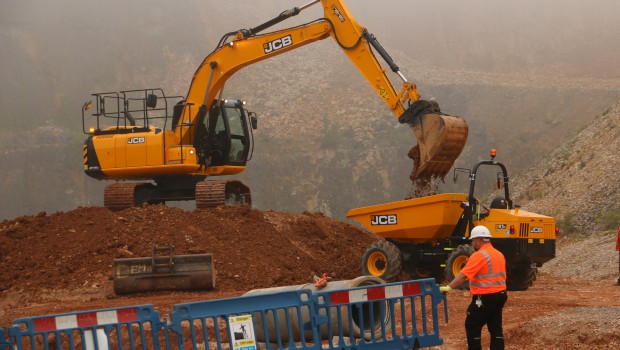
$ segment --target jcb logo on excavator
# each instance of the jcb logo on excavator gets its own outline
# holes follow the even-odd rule
[[[286,47],[292,45],[293,41],[291,35],[287,35],[287,36],[277,39],[274,40],[265,44],[264,45],[264,50],[265,54],[271,53],[272,52]]]
[[[131,137],[130,139],[129,137],[127,143],[130,144],[134,144],[145,143],[145,138],[143,137]]]
[[[341,13],[336,6],[333,6],[333,11],[335,15],[339,18],[340,22],[344,23],[345,21],[345,19]]]
[[[371,225],[396,225],[397,223],[397,215],[395,214],[391,214],[387,215],[372,215],[371,218]]]

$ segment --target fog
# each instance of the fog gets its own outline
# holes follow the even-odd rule
[[[143,83],[156,86],[171,78],[163,72],[170,61],[185,58],[188,66],[175,84],[184,83],[181,93],[185,93],[189,78],[202,58],[211,50],[223,33],[242,28],[250,28],[271,19],[283,10],[303,5],[306,1],[209,1],[187,0],[176,1],[158,0],[107,1],[77,0],[3,0],[0,4],[0,77],[4,83],[0,87],[3,120],[18,118],[7,114],[40,115],[48,108],[46,98],[51,99],[52,107],[69,106],[84,98],[78,94],[100,86],[104,89],[132,88]],[[355,18],[379,39],[393,56],[402,53],[413,59],[419,68],[473,71],[520,75],[546,75],[573,78],[619,79],[620,35],[620,2],[612,0],[579,1],[575,0],[473,1],[394,0],[390,1],[351,0],[348,5]],[[304,23],[322,16],[321,7],[316,5],[278,27]],[[25,96],[39,97],[39,90],[48,90],[38,104],[29,103],[34,110],[21,114],[14,105]],[[405,73],[408,67],[401,67]]]
[[[45,210],[66,210],[76,206],[93,204],[83,192],[94,192],[92,182],[82,172],[80,107],[92,92],[163,86],[169,94],[185,94],[195,70],[224,33],[261,24],[287,9],[303,5],[309,1],[261,0],[256,1],[168,0],[35,0],[1,0],[0,6],[0,146],[4,152],[0,174],[5,179],[0,188],[0,194],[12,202],[3,204],[0,219]],[[418,78],[410,73],[413,69],[440,72],[464,72],[476,77],[478,73],[535,81],[538,77],[588,82],[590,88],[607,84],[620,90],[620,19],[620,2],[615,0],[594,0],[587,2],[574,0],[470,1],[448,0],[391,1],[351,0],[346,3],[356,20],[374,34],[393,57],[407,57],[406,65],[400,64],[402,72],[413,81]],[[323,16],[321,7],[316,5],[273,29],[305,23]],[[330,58],[336,45],[320,44],[311,49]],[[315,67],[320,73],[326,62],[298,60],[299,67]],[[63,198],[42,198],[40,193],[47,191]],[[49,154],[59,144],[65,145]]]

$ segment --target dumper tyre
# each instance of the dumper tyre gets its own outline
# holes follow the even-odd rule
[[[445,276],[447,281],[452,281],[465,266],[469,258],[474,251],[471,245],[460,245],[451,253],[446,262],[445,272]],[[469,282],[466,282],[457,287],[458,289],[465,290],[469,289]]]
[[[403,261],[402,254],[399,248],[394,244],[384,240],[373,242],[368,248],[367,248],[363,255],[361,260],[362,274],[378,277],[388,282],[397,280],[403,271]]]
[[[510,291],[524,291],[528,289],[533,283],[536,278],[537,269],[529,267],[523,267],[510,269],[507,274],[507,289]]]
[[[414,272],[410,275],[412,279],[416,279],[435,278],[437,283],[443,283],[445,276],[444,269],[440,267],[418,267],[420,268],[415,268]]]

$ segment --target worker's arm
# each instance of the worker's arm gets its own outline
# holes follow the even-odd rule
[[[449,292],[453,289],[458,288],[462,284],[468,280],[468,276],[473,277],[480,269],[482,264],[485,264],[485,260],[480,253],[475,252],[470,256],[468,261],[466,265],[455,277],[448,285],[440,287],[440,292],[444,293]]]
[[[441,293],[446,293],[451,291],[459,286],[467,280],[467,277],[461,272],[460,271],[457,275],[448,285],[442,286],[441,285],[439,289]]]
[[[447,285],[452,289],[458,288],[459,286],[465,282],[466,282],[467,278],[462,272],[459,272],[455,278]]]

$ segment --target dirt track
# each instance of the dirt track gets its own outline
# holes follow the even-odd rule
[[[326,272],[338,279],[349,279],[359,275],[359,259],[366,246],[377,238],[357,228],[317,214],[294,214],[230,208],[190,212],[171,207],[150,206],[114,213],[102,208],[80,208],[70,212],[19,218],[0,223],[0,314],[0,327],[6,327],[17,317],[140,304],[152,304],[165,315],[175,303],[235,296],[252,289],[312,282],[312,275]],[[568,245],[559,247],[557,261],[564,265],[564,269],[576,269],[571,264],[606,270],[604,274],[589,274],[582,268],[580,278],[559,277],[553,269],[543,269],[532,288],[524,292],[511,292],[505,309],[504,322],[507,349],[616,349],[620,347],[620,287],[616,286],[617,255],[613,255],[612,239],[598,237],[598,245],[576,242],[592,249],[591,256],[602,256],[606,267],[562,257],[562,251],[571,251]],[[115,296],[112,289],[111,266],[114,256],[149,256],[153,245],[174,243],[179,254],[191,252],[214,252],[218,278],[216,290],[205,292],[177,292],[145,293],[133,296]],[[440,349],[461,349],[465,347],[464,326],[465,310],[470,298],[468,292],[454,291],[449,294],[449,324],[441,323],[440,332],[445,344]]]
[[[579,279],[558,279],[549,274],[542,273],[530,289],[523,292],[510,292],[504,311],[504,332],[507,349],[618,349],[620,345],[620,286],[614,286],[615,280],[603,280],[595,282]],[[456,292],[449,295],[449,324],[441,327],[440,333],[445,342],[441,349],[465,349],[464,325],[465,311],[471,298],[468,292]],[[488,345],[488,332],[483,330],[483,340]]]

